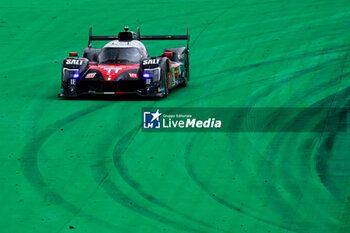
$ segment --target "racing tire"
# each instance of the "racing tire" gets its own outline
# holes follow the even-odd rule
[[[179,87],[183,88],[187,86],[187,82],[184,78],[183,83],[182,81],[179,85]]]
[[[162,67],[164,68],[160,70],[162,70],[161,73],[161,79],[163,80],[164,92],[163,98],[166,98],[167,97],[169,92],[168,88],[168,84],[167,71],[165,67]]]
[[[182,81],[179,85],[179,87],[182,87],[183,88],[187,86],[187,82],[186,77],[182,77]],[[185,76],[184,72],[183,75],[184,76]]]
[[[187,51],[186,53],[185,69],[185,71],[183,73],[183,78],[182,76],[183,82],[178,86],[181,87],[186,87],[187,85],[188,80],[189,82],[189,75],[190,77],[189,70],[189,55]]]

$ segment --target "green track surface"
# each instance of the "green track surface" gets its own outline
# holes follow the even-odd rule
[[[230,1],[105,1],[41,1],[24,1],[14,0],[1,3],[0,11],[1,77],[0,94],[0,165],[1,197],[0,232],[8,233],[23,232],[43,233],[54,232],[186,233],[285,232],[334,232],[341,233],[350,232],[350,136],[348,132],[333,134],[325,133],[146,133],[141,131],[141,107],[345,107],[350,100],[350,0]],[[87,43],[88,29],[91,24],[95,35],[115,34],[127,25],[134,30],[140,25],[142,34],[185,34],[187,25],[191,25],[191,81],[186,88],[173,90],[167,98],[162,100],[58,100],[57,95],[60,91],[61,61],[69,52],[77,51],[81,54]],[[157,42],[145,42],[151,55],[159,55],[165,47],[183,45],[183,42]]]

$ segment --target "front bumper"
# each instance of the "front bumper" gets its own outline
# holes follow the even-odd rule
[[[91,91],[87,91],[89,92],[73,93],[62,93],[58,94],[58,97],[65,98],[72,98],[81,96],[86,95],[114,95],[118,96],[127,95],[135,95],[145,97],[158,97],[160,98],[164,96],[166,94],[162,93],[143,93],[139,91],[125,92],[107,92]]]
[[[146,85],[144,81],[140,80],[135,81],[107,82],[104,81],[100,82],[85,82],[77,81],[71,82],[69,79],[69,82],[62,82],[62,92],[57,96],[67,98],[72,97],[76,97],[84,95],[135,95],[147,97],[162,97],[166,94],[158,87],[159,83],[151,83],[154,85]]]

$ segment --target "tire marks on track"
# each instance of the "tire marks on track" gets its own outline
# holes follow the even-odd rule
[[[141,205],[135,200],[131,198],[116,185],[114,181],[110,178],[109,174],[112,168],[108,169],[106,163],[104,163],[99,167],[92,169],[92,171],[94,178],[99,185],[108,195],[111,198],[117,203],[118,203],[124,207],[133,211],[147,218],[152,219],[170,226],[183,231],[202,233],[206,232],[191,226],[186,225],[182,223],[168,218],[146,207]],[[120,151],[126,150],[128,146],[136,135],[140,130],[140,126],[138,125],[126,134],[117,144],[118,146],[114,149],[119,151],[119,145],[125,145],[121,146],[122,150]],[[125,139],[130,138],[130,141]]]
[[[336,180],[330,176],[328,169],[329,162],[337,159],[337,155],[332,153],[334,148],[333,148],[337,138],[337,133],[330,133],[324,132],[320,137],[319,142],[315,151],[315,155],[313,156],[315,168],[315,170],[321,182],[324,186],[333,196],[335,200],[339,200],[343,201],[346,196],[346,187],[343,187],[344,190],[340,191],[334,185],[338,184]],[[339,118],[346,118],[349,111],[350,103],[350,86],[332,95],[328,96],[319,102],[315,103],[316,106],[323,105],[323,103],[327,104],[331,102],[331,107],[342,107],[345,109],[339,113]],[[344,127],[348,127],[345,125],[339,125],[339,128]],[[332,106],[335,101],[337,106]]]
[[[299,60],[308,57],[310,58],[323,55],[328,55],[342,53],[346,53],[350,51],[350,44],[345,44],[343,45],[335,46],[330,48],[324,49],[319,50],[307,53],[303,53],[287,57],[271,59],[266,61],[263,61],[256,63],[240,66],[222,70],[221,71],[217,71],[213,73],[208,73],[197,77],[196,79],[202,79],[206,77],[220,76],[226,74],[235,74],[240,73],[244,71],[249,71],[253,69],[258,68],[265,66],[283,62],[290,62],[295,60]],[[233,77],[227,76],[227,78],[231,78]],[[215,79],[212,81],[216,81]]]
[[[229,233],[227,231],[220,229],[202,221],[198,220],[171,207],[143,190],[140,186],[137,181],[136,181],[127,173],[127,169],[124,166],[123,158],[122,157],[125,151],[132,141],[133,139],[139,131],[135,131],[134,129],[121,138],[117,143],[114,148],[113,157],[114,161],[114,165],[119,174],[126,183],[132,188],[141,196],[153,204],[158,206],[168,211],[176,214],[188,220],[211,230]]]
[[[73,213],[73,217],[79,214],[88,218],[92,219],[97,222],[106,227],[114,230],[119,229],[119,226],[114,225],[99,218],[83,211],[82,207],[78,207],[66,200],[58,193],[52,190],[49,185],[45,182],[44,177],[40,170],[38,166],[38,157],[39,151],[42,146],[47,139],[53,134],[58,131],[63,126],[91,113],[102,109],[106,107],[111,105],[111,103],[104,104],[100,104],[97,106],[93,106],[85,109],[76,113],[70,115],[62,119],[55,122],[48,127],[45,130],[34,135],[29,139],[24,147],[21,158],[21,166],[23,174],[29,183],[42,195],[46,197],[50,197],[50,200],[56,205],[61,207],[67,211]],[[65,224],[71,220],[70,218],[64,225],[59,228],[58,232],[63,228]]]
[[[256,214],[254,214],[242,209],[239,205],[232,204],[221,198],[215,195],[207,189],[206,185],[197,177],[192,168],[193,166],[189,160],[190,153],[190,149],[193,145],[193,141],[195,139],[193,136],[191,143],[188,144],[185,158],[186,164],[186,168],[190,176],[201,189],[202,189],[213,199],[224,206],[254,218],[260,221],[286,230],[293,231],[302,231],[302,229],[296,227],[292,224],[287,225],[274,222],[268,219],[261,218]],[[306,74],[314,72],[319,70],[327,66],[338,63],[340,58],[336,58],[334,59],[330,59],[327,61],[317,65],[313,67],[306,68],[296,72],[292,75],[284,79],[280,80],[271,87],[267,88],[255,95],[253,95],[251,99],[254,100],[261,98],[271,91],[279,86],[289,82],[296,78]],[[235,71],[239,72],[252,69],[266,65],[272,64],[276,62],[281,62],[291,60],[295,60],[303,58],[305,56],[304,54],[278,60],[264,62],[246,66],[240,67],[223,71],[224,72],[230,72]],[[340,53],[349,51],[349,45],[343,45],[341,46],[337,46],[330,49],[317,51],[309,54],[306,56],[317,56],[327,54]],[[338,82],[338,78],[336,81],[332,80],[325,84],[320,84],[324,86],[336,82]],[[342,78],[350,75],[350,73],[345,73],[338,77],[341,78]],[[206,98],[213,95],[216,93],[212,94],[205,95]],[[251,102],[248,106],[253,106]],[[226,90],[233,89],[231,87]],[[203,98],[203,96],[198,99],[199,100]],[[315,90],[319,88],[315,88]]]
[[[99,187],[103,189],[112,200],[126,208],[146,217],[168,225],[174,228],[187,231],[201,233],[208,232],[202,230],[199,228],[190,226],[163,216],[152,210],[145,207],[136,200],[129,197],[115,182],[109,175],[112,168],[108,168],[108,165],[104,160],[100,165],[102,166],[91,168],[91,171],[95,180]],[[195,219],[187,215],[181,213],[159,201],[157,201],[152,197],[135,188],[129,181],[119,168],[120,159],[129,146],[133,141],[135,136],[140,132],[140,125],[137,125],[118,140],[114,148],[113,153],[114,168],[117,168],[118,173],[125,182],[145,199],[154,205],[156,205],[168,211],[176,214],[198,224],[199,226],[218,231],[227,232]],[[153,107],[156,103],[154,101]]]
[[[192,137],[191,142],[192,143],[187,144],[186,148],[185,157],[185,167],[187,172],[189,176],[200,189],[204,191],[207,195],[208,196],[221,205],[232,210],[247,216],[255,219],[266,224],[274,226],[288,231],[297,232],[298,229],[289,227],[260,217],[259,216],[252,213],[243,209],[237,204],[230,203],[224,199],[216,195],[211,191],[207,188],[206,184],[202,181],[199,178],[196,174],[193,169],[194,165],[190,162],[191,150],[192,145],[195,143],[196,137]]]

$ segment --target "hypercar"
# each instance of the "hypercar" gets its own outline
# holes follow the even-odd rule
[[[142,96],[159,97],[166,97],[171,89],[178,86],[185,87],[190,78],[189,59],[189,43],[190,35],[188,26],[186,35],[148,36],[141,36],[139,27],[135,32],[129,31],[129,27],[125,27],[123,31],[118,33],[118,36],[93,36],[91,27],[90,26],[88,47],[83,50],[82,58],[75,52],[70,52],[68,57],[63,60],[62,69],[62,76],[60,97],[75,97],[87,94],[108,94],[117,95],[134,94]],[[162,55],[154,57],[150,57],[146,48],[141,40],[187,40],[187,47],[165,48]],[[92,41],[110,41],[102,47],[104,48],[92,48]]]

